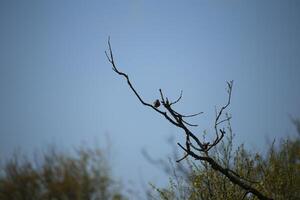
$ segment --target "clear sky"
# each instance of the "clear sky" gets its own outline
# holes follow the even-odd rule
[[[164,183],[161,171],[148,163],[141,154],[141,149],[145,148],[154,158],[161,158],[171,152],[166,140],[172,135],[180,142],[182,133],[157,114],[142,106],[130,90],[123,79],[114,73],[103,52],[107,49],[107,39],[110,35],[118,68],[129,74],[133,83],[146,101],[152,102],[159,96],[158,89],[162,88],[170,99],[175,99],[183,89],[183,100],[177,107],[180,111],[188,113],[202,111],[206,113],[193,120],[199,124],[197,131],[210,130],[214,116],[214,107],[219,106],[226,101],[226,81],[234,80],[232,103],[229,111],[233,115],[232,124],[237,143],[245,142],[248,148],[254,150],[262,150],[267,141],[294,134],[295,130],[290,121],[289,116],[300,117],[300,1],[295,0],[245,1],[240,0],[218,1],[207,0],[173,1],[112,0],[108,1],[57,0],[45,1],[35,0],[27,1],[1,0],[0,6],[0,156],[9,156],[18,146],[27,153],[53,143],[66,149],[82,144],[91,145],[105,145],[108,137],[112,144],[111,157],[115,173],[126,181],[131,180],[136,183],[141,180]]]

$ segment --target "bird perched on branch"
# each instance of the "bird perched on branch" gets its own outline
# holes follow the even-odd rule
[[[155,100],[153,104],[155,108],[158,108],[160,106],[160,102],[157,98],[157,100]]]

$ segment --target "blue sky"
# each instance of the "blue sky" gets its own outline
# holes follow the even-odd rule
[[[170,154],[171,149],[165,140],[172,135],[180,142],[182,133],[157,114],[142,106],[130,90],[123,79],[114,73],[103,52],[107,49],[107,39],[110,35],[117,64],[121,70],[129,74],[134,85],[146,101],[152,102],[159,97],[158,89],[162,88],[170,99],[175,99],[183,89],[183,101],[176,106],[180,112],[192,113],[203,110],[204,114],[192,120],[200,125],[197,131],[210,130],[213,122],[215,106],[219,106],[226,101],[226,81],[234,80],[232,102],[229,112],[233,115],[232,124],[237,143],[245,143],[250,150],[262,150],[267,141],[294,134],[295,130],[288,116],[299,117],[300,86],[300,1],[234,1],[143,1],[139,0],[125,1],[36,1],[11,1],[0,1],[0,137],[0,155],[4,157],[9,156],[17,147],[28,153],[53,143],[65,149],[83,144],[90,145],[106,145],[108,137],[112,144],[111,158],[115,173],[126,181],[132,180],[136,183],[142,180],[163,183],[161,170],[150,165],[142,156],[141,149],[145,148],[155,159]]]

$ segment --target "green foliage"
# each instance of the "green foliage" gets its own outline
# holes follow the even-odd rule
[[[74,154],[58,153],[54,148],[42,154],[40,158],[33,161],[19,154],[17,154],[3,165],[1,169],[0,184],[0,199],[19,200],[51,200],[105,200],[109,199],[118,200],[124,199],[123,195],[121,194],[119,184],[112,179],[108,163],[103,154],[103,152],[98,149],[93,150],[83,148],[76,150]]]
[[[258,153],[254,153],[246,150],[243,144],[233,151],[233,135],[229,124],[229,133],[225,141],[221,143],[219,147],[210,152],[211,156],[225,167],[233,170],[229,173],[236,173],[242,177],[245,182],[249,183],[254,187],[263,193],[277,200],[293,200],[300,199],[300,141],[299,137],[294,139],[286,139],[279,142],[278,146],[273,144],[269,148],[265,156]],[[160,189],[153,186],[157,194],[155,199],[171,200],[175,199],[204,200],[217,200],[221,199],[232,200],[240,199],[251,200],[255,200],[258,198],[248,193],[238,186],[234,184],[221,174],[210,167],[207,163],[203,162],[186,160],[188,171],[184,176],[178,172],[171,175],[168,188]]]

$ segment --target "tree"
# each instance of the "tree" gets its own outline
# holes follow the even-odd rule
[[[282,200],[293,200],[300,199],[300,138],[288,139],[282,139],[276,147],[274,141],[269,147],[265,156],[259,153],[247,151],[242,144],[234,151],[233,144],[233,136],[230,123],[228,123],[228,134],[225,140],[222,141],[219,147],[214,149],[212,156],[217,162],[221,163],[225,166],[229,167],[261,191],[275,199]],[[158,197],[158,199],[171,200],[175,199],[204,200],[213,200],[224,199],[233,200],[238,199],[253,200],[258,198],[248,193],[243,191],[203,161],[200,166],[190,160],[186,160],[185,168],[179,168],[172,172],[170,179],[168,188],[158,188],[153,186],[158,195],[152,193],[152,197]],[[167,162],[162,165],[169,165]]]
[[[119,183],[113,180],[111,175],[109,166],[104,154],[100,149],[93,149],[81,148],[77,150],[72,154],[60,153],[53,148],[42,155],[41,158],[35,160],[35,162],[20,154],[17,154],[4,163],[1,169],[0,184],[0,199],[21,200],[97,200],[105,200],[107,199],[120,200],[125,198],[121,193]]]
[[[138,99],[143,105],[152,109],[156,112],[164,117],[169,122],[183,131],[186,137],[184,147],[181,143],[177,143],[180,148],[185,152],[185,155],[176,162],[180,162],[188,157],[191,157],[198,161],[203,162],[207,164],[214,170],[221,174],[228,179],[232,184],[236,185],[245,190],[246,193],[250,193],[252,194],[261,200],[269,200],[273,198],[271,198],[259,190],[255,187],[246,179],[233,170],[221,164],[211,155],[210,150],[216,147],[222,140],[225,134],[225,128],[219,128],[223,123],[230,120],[227,114],[226,118],[222,119],[223,113],[227,108],[230,104],[233,81],[227,82],[228,88],[228,99],[226,104],[217,112],[214,125],[215,133],[215,139],[210,142],[205,142],[197,137],[190,128],[197,125],[189,123],[186,119],[190,117],[194,117],[202,113],[195,113],[197,114],[185,115],[180,113],[174,110],[172,106],[180,101],[182,97],[182,92],[178,99],[174,101],[169,101],[169,99],[163,95],[163,91],[159,88],[160,98],[160,103],[162,106],[160,107],[156,104],[147,103],[139,94],[134,87],[131,82],[128,75],[117,68],[113,55],[113,54],[109,38],[108,40],[109,52],[105,52],[108,60],[112,66],[113,71],[122,76],[126,79],[127,83],[132,91]]]

